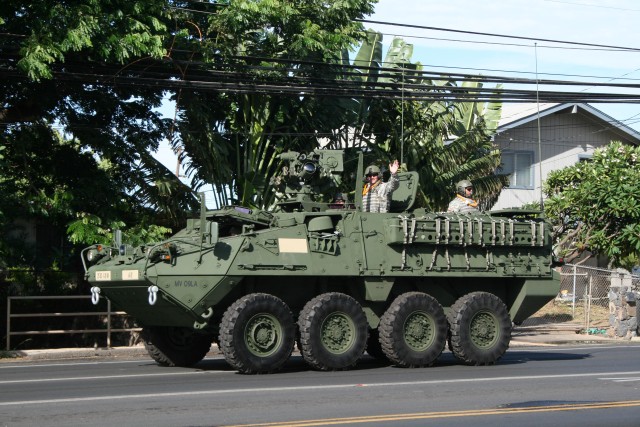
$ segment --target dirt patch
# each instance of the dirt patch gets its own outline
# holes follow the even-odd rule
[[[572,301],[567,301],[556,299],[548,303],[536,313],[524,321],[522,326],[534,326],[553,323],[554,324],[568,323],[579,324],[593,328],[609,328],[609,308],[601,305],[591,304],[590,308],[586,311],[584,301],[578,301],[573,305]]]

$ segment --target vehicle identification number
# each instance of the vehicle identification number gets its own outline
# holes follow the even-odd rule
[[[137,270],[123,270],[122,273],[122,279],[125,280],[138,280],[139,278],[139,271]]]
[[[174,286],[177,287],[181,287],[188,288],[197,287],[199,286],[198,281],[194,280],[176,280]]]
[[[96,271],[95,276],[95,280],[98,281],[110,281],[111,279],[111,271]]]

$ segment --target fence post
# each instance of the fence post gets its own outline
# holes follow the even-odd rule
[[[7,314],[6,323],[7,327],[6,344],[6,351],[10,351],[10,335],[11,337],[10,331],[11,333],[10,324],[10,320],[11,298],[9,295],[7,298]]]
[[[107,318],[108,322],[107,327],[107,348],[111,348],[111,304],[110,299],[107,299]]]
[[[576,269],[576,265],[574,263],[573,268],[573,281],[572,302],[572,320],[576,319],[575,318],[575,313],[576,293],[576,277],[577,273]]]
[[[585,313],[585,331],[588,333],[590,326],[590,321],[592,302],[592,288],[593,276],[592,273],[589,277],[589,290],[587,296],[586,294]]]

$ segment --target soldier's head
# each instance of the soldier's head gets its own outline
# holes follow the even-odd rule
[[[456,193],[464,197],[471,198],[473,194],[473,184],[468,180],[462,180],[457,183],[456,188]]]
[[[365,180],[368,182],[375,183],[380,178],[381,172],[380,168],[378,166],[374,165],[369,165],[365,170]]]

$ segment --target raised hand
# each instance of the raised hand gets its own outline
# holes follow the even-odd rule
[[[389,166],[389,170],[391,173],[392,174],[396,174],[399,168],[399,163],[397,159],[390,163]]]

